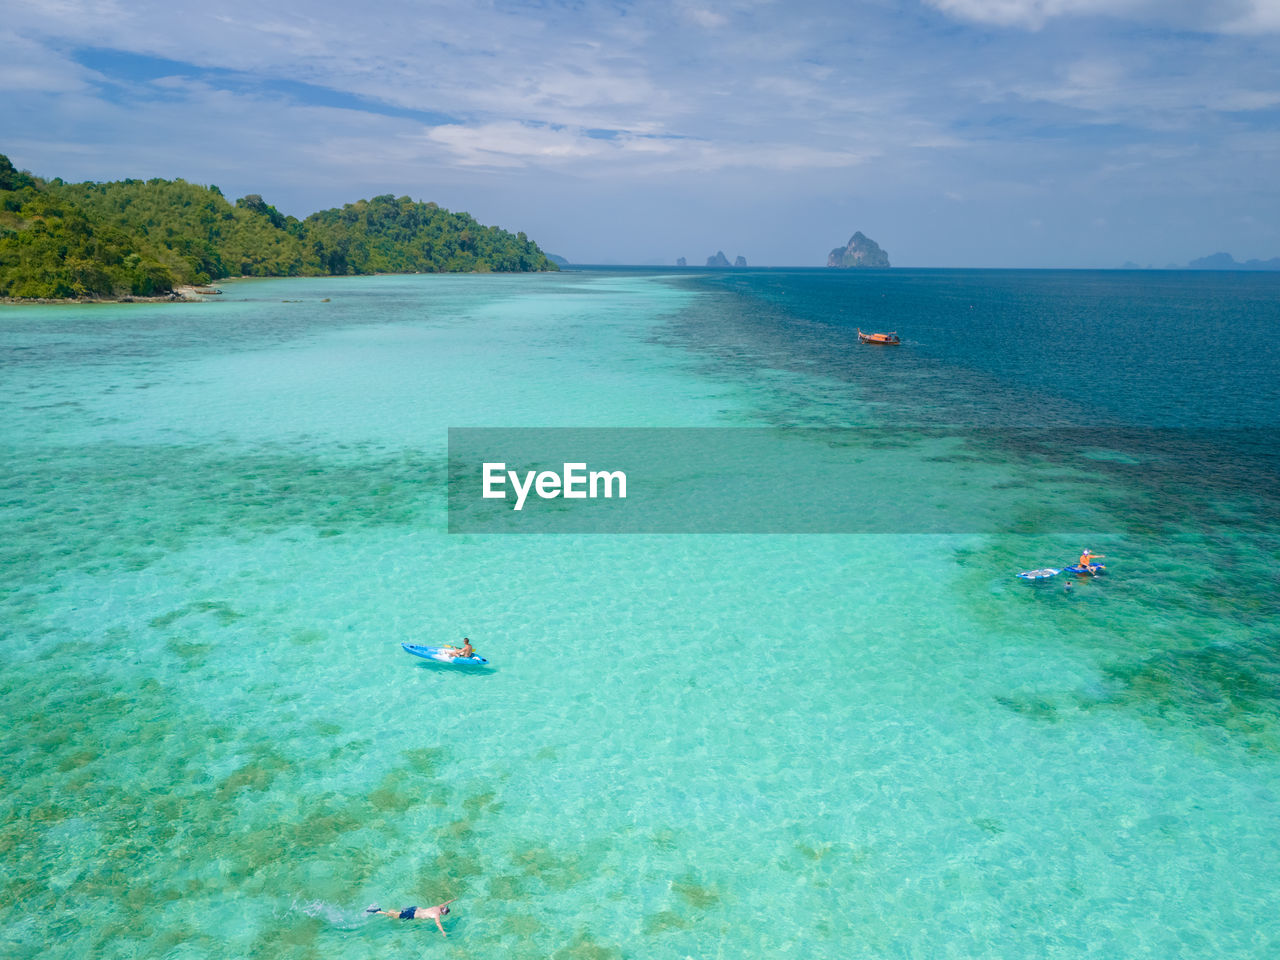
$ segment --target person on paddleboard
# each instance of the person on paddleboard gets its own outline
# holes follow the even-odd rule
[[[442,934],[447,938],[447,934],[441,922],[442,917],[450,913],[448,904],[455,902],[455,898],[441,904],[426,908],[411,906],[398,911],[390,910],[382,910],[376,903],[365,909],[367,913],[375,913],[393,918],[405,920],[416,919],[433,919]]]

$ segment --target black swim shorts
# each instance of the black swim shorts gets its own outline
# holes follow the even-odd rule
[[[415,906],[403,908],[399,915],[399,919],[405,920],[414,919],[417,907]]]

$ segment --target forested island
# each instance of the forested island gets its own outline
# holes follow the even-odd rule
[[[559,269],[526,235],[479,224],[470,215],[388,194],[315,213],[302,220],[284,215],[257,195],[248,195],[231,204],[216,187],[162,179],[74,183],[43,179],[15,169],[9,158],[0,153],[0,297],[24,299],[163,297],[180,285],[203,284],[225,277],[327,276],[388,273],[553,271]]]

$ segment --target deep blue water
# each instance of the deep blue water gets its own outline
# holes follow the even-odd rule
[[[905,421],[920,414],[902,394],[901,376],[919,388],[916,395],[927,403],[952,388],[972,392],[961,401],[981,410],[984,394],[998,397],[1010,422],[1071,425],[1099,416],[1132,426],[1170,428],[1274,428],[1280,424],[1280,274],[1194,272],[901,270],[859,272],[806,270],[699,273],[686,283],[732,293],[739,299],[736,316],[717,305],[718,323],[697,332],[708,344],[759,349],[765,362],[793,364],[801,360],[834,376],[868,375],[878,364],[887,370],[882,390],[897,391],[904,408],[892,414]],[[896,330],[904,340],[900,350],[858,351],[855,330]],[[948,379],[930,388],[918,384],[925,374]],[[965,423],[964,410],[958,405],[949,413]]]

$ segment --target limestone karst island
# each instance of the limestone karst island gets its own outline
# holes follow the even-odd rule
[[[890,268],[890,262],[886,251],[882,250],[877,243],[859,231],[854,233],[846,246],[833,248],[828,257],[827,266],[838,268]]]

